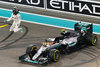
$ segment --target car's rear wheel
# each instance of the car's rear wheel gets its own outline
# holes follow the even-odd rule
[[[55,49],[51,49],[49,53],[49,58],[53,61],[55,62],[59,60],[60,56],[60,54],[59,50]]]
[[[97,35],[95,34],[93,34],[91,42],[91,45],[94,46],[97,44],[98,38],[97,40]]]
[[[35,55],[37,51],[37,47],[34,45],[30,45],[32,46],[27,47],[26,51],[26,55],[27,53],[31,59],[34,55]]]

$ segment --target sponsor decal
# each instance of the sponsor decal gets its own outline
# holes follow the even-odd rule
[[[44,9],[44,0],[1,0],[4,1],[9,2],[22,4],[27,5],[35,6],[39,7],[43,7]]]
[[[62,0],[47,0],[47,9],[51,9],[63,11],[71,12],[84,14],[91,15],[100,16],[100,3],[84,2],[82,1],[76,1]]]
[[[49,9],[61,11],[70,12],[83,14],[96,16],[100,16],[100,3],[98,2],[99,3],[91,2],[83,1],[69,0],[2,0],[0,1],[4,1],[16,3],[28,5],[39,7],[46,8],[44,9]]]

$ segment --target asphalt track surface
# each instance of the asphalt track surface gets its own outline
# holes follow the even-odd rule
[[[10,25],[7,26],[3,28],[0,28],[0,61],[1,59],[0,63],[0,67],[40,67],[40,65],[33,64],[27,63],[21,63],[18,59],[19,56],[25,53],[26,47],[31,44],[36,45],[39,47],[40,45],[41,47],[41,42],[42,42],[46,39],[50,37],[56,37],[60,35],[60,30],[62,29],[58,28],[52,27],[42,25],[34,24],[30,23],[22,22],[21,27],[22,27],[24,32],[22,34],[20,31],[16,33],[13,33],[9,31],[9,29]],[[91,46],[84,48],[81,50],[70,53],[72,54],[66,55],[62,55],[59,61],[54,63],[50,64],[47,66],[45,67],[56,67],[54,66],[63,67],[78,67],[86,65],[86,67],[87,67],[87,63],[92,63],[92,62],[96,64],[92,67],[96,67],[97,64],[100,64],[99,62],[96,62],[99,60],[100,52],[100,46],[99,44],[95,46]],[[1,22],[6,19],[1,18],[0,21],[0,25],[4,25],[5,24]],[[98,38],[100,37],[99,35]]]
[[[18,57],[25,53],[26,47],[31,44],[36,45],[39,47],[40,45],[41,47],[41,42],[42,42],[46,39],[50,37],[56,37],[60,35],[60,32],[61,28],[59,28],[47,26],[35,24],[32,23],[22,22],[21,27],[22,27],[24,32],[22,34],[20,31],[16,33],[13,33],[9,31],[9,29],[11,25],[9,25],[3,28],[0,28],[0,67],[43,67],[43,66],[30,63],[23,63],[18,60]],[[54,63],[52,63],[45,67],[100,67],[100,35],[98,35],[98,44],[95,46],[90,46],[77,51],[70,53],[72,54],[66,55],[62,55],[59,61]],[[4,25],[3,20],[5,20],[4,18],[0,18],[0,26],[3,25]],[[95,18],[90,20],[93,21],[91,22],[96,21],[95,23],[99,23],[100,20],[97,18],[96,20]],[[90,23],[89,19],[84,19],[86,18],[82,16],[84,20],[82,21],[89,21]],[[71,15],[69,17],[71,20]],[[82,19],[81,16],[79,19]],[[1,8],[1,4],[0,6]],[[6,8],[8,8],[7,6]],[[89,18],[91,18],[90,16]],[[75,18],[77,19],[79,18]],[[66,16],[65,17],[66,19]]]

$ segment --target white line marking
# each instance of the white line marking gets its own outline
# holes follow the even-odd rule
[[[54,18],[62,20],[70,21],[77,22],[81,22],[79,21],[73,20],[61,18],[49,16],[37,14],[31,13],[20,11],[20,12],[28,14],[41,16],[52,18]],[[0,9],[11,11],[13,10],[1,8]],[[100,24],[92,23],[95,25],[96,25],[100,26]],[[90,22],[83,22],[85,23],[89,23],[90,25]]]
[[[41,25],[54,27],[58,28],[62,28],[66,29],[75,30],[73,28],[69,28],[58,26],[46,24],[34,22],[29,21],[25,20],[21,20],[24,22],[32,23],[36,24],[40,24]],[[7,19],[9,17],[1,17],[0,15],[0,18],[6,18]],[[100,35],[100,33],[94,32],[93,33]]]

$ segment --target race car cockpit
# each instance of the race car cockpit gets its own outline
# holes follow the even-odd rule
[[[63,36],[56,37],[54,42],[59,42],[59,41],[64,39],[67,38],[76,37],[80,35],[79,32],[71,30],[67,30],[69,31],[63,29],[61,32],[61,35]]]

